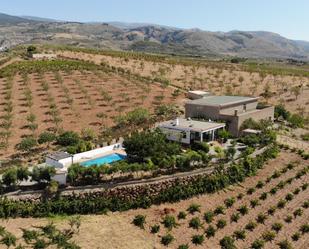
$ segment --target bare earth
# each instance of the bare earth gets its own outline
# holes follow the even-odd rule
[[[138,249],[165,248],[160,243],[161,236],[166,234],[167,230],[161,225],[160,232],[156,235],[152,235],[149,230],[152,225],[159,224],[166,213],[177,216],[179,211],[185,211],[191,203],[197,203],[201,205],[201,213],[197,213],[193,215],[188,215],[185,220],[178,221],[179,226],[171,231],[176,240],[167,248],[176,248],[181,244],[188,244],[190,248],[220,248],[219,241],[223,236],[230,235],[237,229],[243,229],[249,220],[254,220],[259,212],[265,212],[270,207],[276,205],[279,199],[284,198],[287,193],[291,192],[296,188],[309,181],[309,176],[307,175],[295,181],[290,185],[286,185],[283,189],[279,189],[275,195],[269,197],[264,201],[260,201],[261,205],[254,208],[250,208],[250,200],[257,198],[263,191],[267,192],[279,182],[295,175],[298,170],[308,165],[308,161],[303,161],[298,155],[286,152],[282,152],[277,159],[271,160],[256,176],[249,178],[240,185],[231,187],[228,189],[215,194],[202,195],[191,199],[172,204],[164,204],[146,209],[132,210],[120,213],[118,212],[105,215],[90,215],[82,216],[82,223],[80,233],[73,239],[83,248],[118,249]],[[302,249],[308,248],[309,244],[309,240],[308,235],[302,235],[299,241],[293,243],[290,236],[297,231],[302,224],[309,220],[309,209],[303,209],[303,215],[294,219],[291,223],[285,223],[283,219],[286,215],[291,215],[295,209],[300,208],[303,202],[308,199],[309,193],[309,188],[294,196],[293,200],[289,202],[283,209],[277,209],[274,216],[269,216],[264,224],[259,224],[253,232],[246,231],[247,238],[243,241],[236,241],[237,248],[247,248],[255,239],[260,238],[263,232],[270,229],[273,222],[279,222],[283,224],[283,228],[277,235],[273,242],[267,242],[264,248],[278,248],[276,243],[286,238],[292,243],[293,248]],[[205,238],[203,245],[199,246],[194,246],[191,242],[192,235],[199,234],[203,234],[204,229],[195,230],[188,227],[189,220],[193,217],[199,217],[203,222],[203,214],[205,211],[212,210],[219,205],[224,205],[223,201],[229,197],[236,197],[238,193],[244,193],[244,198],[241,200],[237,200],[233,207],[226,210],[226,214],[217,216],[212,224],[215,226],[217,220],[222,218],[227,221],[227,227],[217,231],[215,237],[209,239]],[[35,219],[31,218],[23,219],[20,218],[0,221],[0,225],[6,226],[8,230],[21,236],[20,227],[27,228],[37,225],[47,223],[47,219]],[[279,170],[285,166],[290,162],[294,162],[297,166],[293,169],[273,180],[262,188],[257,190],[251,195],[246,195],[246,190],[251,187],[255,187],[256,183],[260,180],[264,181],[269,176],[277,169]],[[230,223],[230,215],[235,212],[238,207],[244,204],[248,205],[249,213],[239,219],[237,223]],[[135,215],[140,214],[146,215],[146,223],[145,230],[136,227],[131,223]],[[66,222],[65,219],[53,219],[55,223],[63,227]],[[203,228],[207,228],[207,224],[203,224]]]

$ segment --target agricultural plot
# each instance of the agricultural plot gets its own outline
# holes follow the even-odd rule
[[[54,71],[18,74],[0,79],[0,93],[1,97],[0,106],[0,116],[1,122],[0,135],[1,133],[0,141],[1,145],[0,152],[0,158],[3,159],[13,154],[16,146],[22,138],[31,135],[37,136],[44,130],[54,131],[67,130],[80,131],[84,128],[91,128],[97,132],[104,126],[108,127],[114,124],[115,118],[139,107],[147,108],[151,113],[158,106],[162,104],[176,103],[181,96],[177,97],[173,96],[174,89],[170,87],[164,87],[159,84],[142,82],[109,72],[80,70],[66,71],[56,70]]]
[[[180,59],[172,64],[160,60],[156,61],[151,61],[151,59],[136,58],[111,56],[96,54],[89,54],[80,52],[64,51],[60,51],[59,54],[69,58],[81,59],[94,62],[98,64],[103,62],[115,66],[130,70],[143,76],[165,79],[169,80],[172,85],[185,89],[199,89],[211,92],[218,95],[226,94],[227,95],[246,95],[261,96],[262,100],[272,104],[284,103],[290,111],[299,113],[302,115],[308,115],[309,111],[306,107],[309,103],[309,84],[308,71],[295,70],[277,71],[275,69],[270,73],[271,70],[261,70],[258,72],[249,69],[245,70],[241,66],[222,62],[218,63],[203,62],[199,63],[185,63]]]
[[[308,242],[308,222],[309,216],[308,199],[309,187],[308,162],[303,160],[298,155],[288,152],[282,152],[277,158],[270,161],[254,176],[248,178],[240,184],[214,194],[206,194],[173,204],[163,204],[146,209],[140,209],[104,215],[90,215],[82,216],[82,222],[78,236],[74,236],[73,240],[83,248],[99,248],[103,249],[112,248],[150,248],[221,248],[220,241],[226,236],[225,243],[232,241],[237,248],[307,248]],[[49,221],[45,219],[24,218],[18,218],[0,222],[0,225],[5,226],[7,230],[21,237],[21,228],[45,224]],[[66,226],[65,218],[61,219],[56,219],[52,221],[61,228]],[[292,247],[282,247],[287,244]],[[263,247],[257,247],[262,243]],[[236,248],[234,247],[221,247],[225,248]],[[169,244],[166,247],[163,243]]]
[[[266,167],[256,176],[252,177],[239,186],[235,186],[228,190],[209,196],[203,196],[175,204],[170,207],[166,205],[154,208],[150,211],[139,211],[132,219],[132,223],[143,228],[155,238],[160,247],[177,248],[287,248],[280,244],[289,244],[293,248],[306,248],[308,244],[308,232],[302,231],[308,228],[309,208],[308,210],[309,201],[308,197],[309,189],[308,164],[292,154],[281,154],[278,158],[268,163]]]

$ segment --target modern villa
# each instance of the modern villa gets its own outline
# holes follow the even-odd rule
[[[209,95],[190,101],[185,104],[185,114],[186,118],[205,118],[212,121],[221,121],[225,122],[228,130],[232,135],[237,136],[241,135],[240,133],[240,129],[243,122],[248,119],[251,118],[256,121],[263,120],[261,119],[274,120],[274,106],[269,106],[262,108],[258,108],[258,97],[230,96],[219,96]]]
[[[184,144],[191,144],[196,141],[203,142],[209,142],[215,140],[217,134],[220,129],[224,129],[225,125],[224,123],[209,122],[193,120],[189,118],[186,119],[182,118],[177,118],[176,120],[172,120],[160,123],[158,127],[166,136],[168,140],[180,142]]]

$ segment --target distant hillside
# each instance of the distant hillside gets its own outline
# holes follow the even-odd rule
[[[210,32],[197,29],[182,29],[158,25],[133,23],[111,22],[113,23],[86,23],[55,21],[48,19],[33,17],[16,17],[4,14],[0,14],[0,46],[10,47],[15,45],[27,43],[42,43],[61,44],[85,47],[90,47],[106,49],[131,50],[148,52],[178,54],[200,56],[206,56],[210,55],[221,56],[232,56],[258,58],[289,58],[309,61],[309,42],[305,41],[296,41],[285,38],[275,33],[262,31],[241,31],[219,32]]]
[[[33,20],[29,20],[21,17],[13,16],[1,13],[0,14],[0,25],[12,25],[22,23],[29,23],[33,22]]]

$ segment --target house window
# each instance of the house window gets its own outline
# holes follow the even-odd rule
[[[243,106],[243,111],[246,111],[247,109],[247,105],[245,103]]]
[[[186,132],[182,131],[184,132],[181,132],[182,136],[182,139],[186,139],[187,137],[187,136]]]

